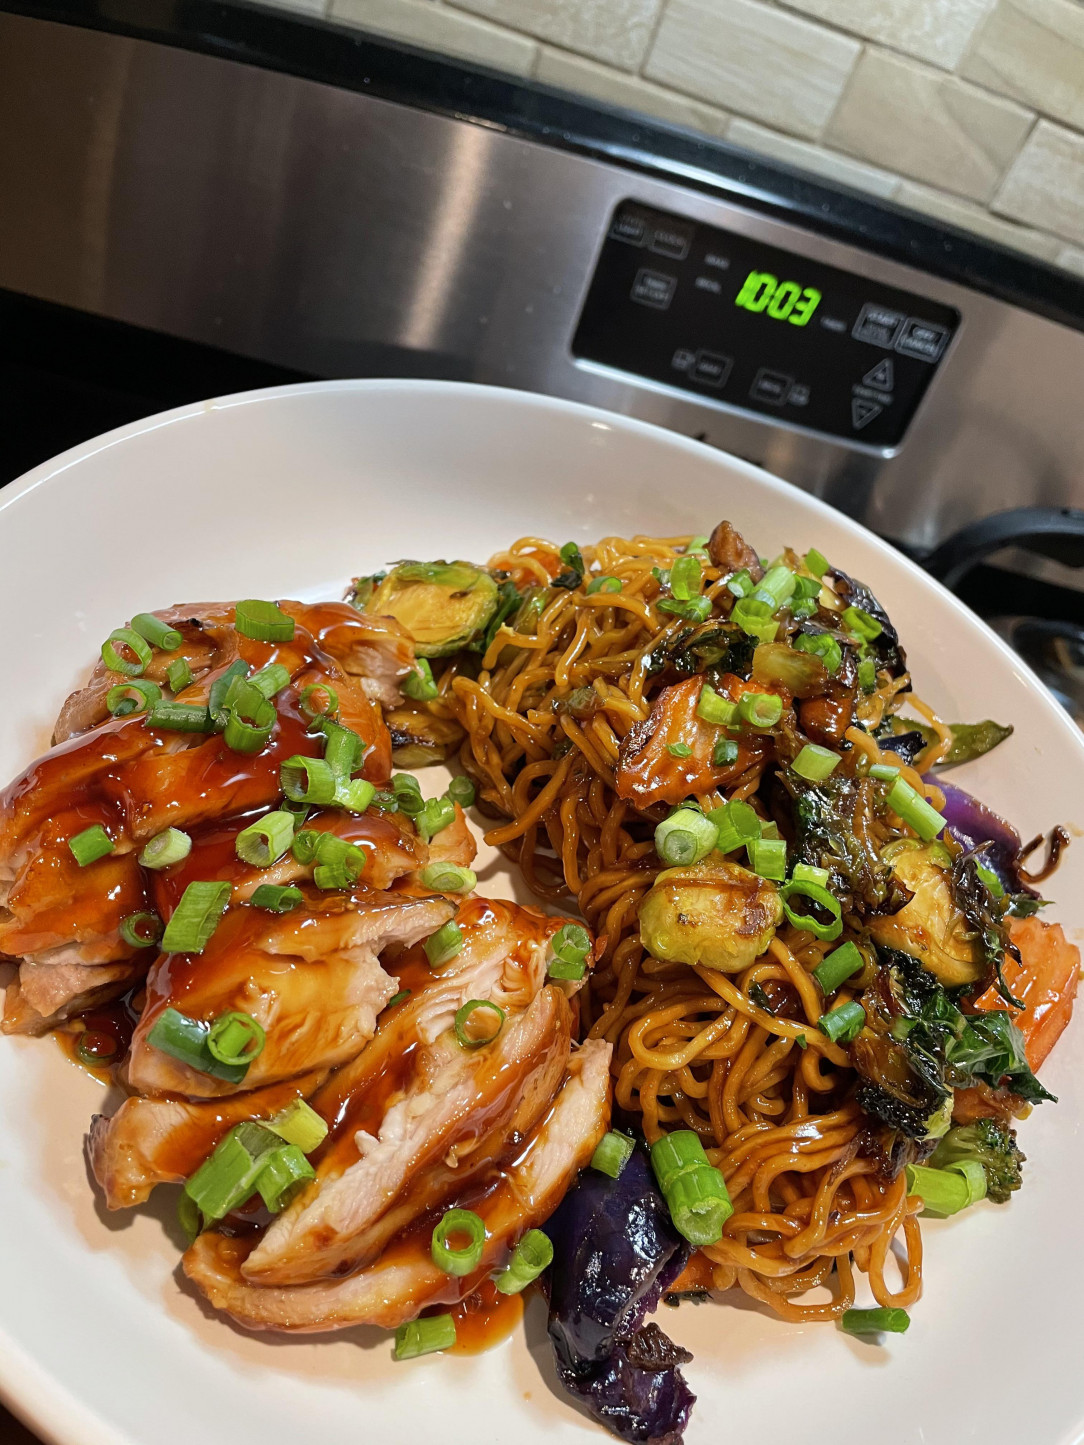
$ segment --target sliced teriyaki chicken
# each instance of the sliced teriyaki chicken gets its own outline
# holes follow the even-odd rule
[[[312,604],[284,602],[282,608],[313,635],[325,651],[334,658],[345,671],[358,678],[369,697],[389,709],[402,702],[401,683],[415,668],[414,646],[409,634],[394,618],[359,613],[349,602],[331,602]]]
[[[259,1286],[246,1279],[244,1268],[252,1253],[252,1240],[209,1232],[200,1236],[183,1257],[184,1273],[202,1290],[212,1304],[248,1328],[306,1332],[328,1331],[365,1323],[393,1329],[430,1307],[453,1305],[468,1296],[496,1268],[505,1263],[509,1251],[527,1229],[543,1225],[590,1156],[609,1124],[609,1044],[590,1040],[572,1056],[564,1084],[547,1116],[536,1126],[514,1163],[491,1178],[475,1180],[455,1202],[478,1213],[486,1227],[485,1247],[477,1270],[461,1278],[443,1272],[433,1263],[429,1249],[431,1221],[421,1222],[409,1236],[390,1246],[373,1264],[346,1278],[286,1287]]]
[[[562,992],[547,986],[526,1011],[507,1021],[494,1042],[476,1050],[463,1049],[452,1030],[445,1033],[430,1048],[417,1051],[405,1090],[392,1095],[376,1137],[359,1130],[353,1142],[361,1157],[339,1176],[313,1182],[298,1213],[275,1221],[244,1267],[245,1275],[260,1282],[279,1284],[313,1280],[352,1268],[374,1253],[384,1241],[372,1228],[407,1193],[418,1176],[441,1160],[467,1161],[491,1133],[509,1134],[524,1103],[531,1123],[545,1107],[564,1071],[571,1040],[571,1013]]]
[[[221,1100],[197,1102],[136,1096],[126,1099],[112,1116],[96,1115],[92,1118],[87,1147],[92,1171],[104,1194],[107,1208],[115,1210],[144,1203],[157,1183],[181,1183],[197,1170],[233,1125],[243,1121],[271,1118],[296,1098],[308,1098],[324,1079],[325,1074],[312,1072],[298,1078]]]
[[[126,1074],[131,1088],[149,1094],[173,1093],[198,1098],[221,1097],[339,1064],[353,1057],[373,1035],[377,1016],[396,991],[396,982],[379,966],[378,954],[391,944],[408,945],[426,937],[452,918],[455,906],[443,897],[414,898],[359,887],[349,893],[325,893],[306,887],[302,905],[287,914],[271,915],[257,908],[229,908],[202,954],[164,955],[148,976],[147,1003],[132,1041]],[[243,1011],[257,1020],[266,1032],[266,1043],[239,1086],[202,1073],[149,1044],[148,1035],[159,1015],[170,1005],[191,1018],[209,1021],[228,1011]]]
[[[510,903],[473,898],[462,903],[456,921],[463,934],[463,949],[437,973],[430,969],[421,949],[394,963],[400,990],[410,989],[410,997],[385,1016],[372,1043],[328,1081],[311,1102],[331,1126],[329,1138],[316,1160],[317,1180],[270,1226],[252,1267],[286,1277],[313,1277],[371,1248],[380,1233],[373,1228],[394,1206],[400,1218],[413,1173],[434,1160],[449,1156],[457,1163],[480,1144],[477,1102],[489,1076],[475,1072],[495,1044],[471,1054],[449,1041],[456,1011],[471,999],[489,1000],[503,1010],[511,1023],[528,1009],[544,983],[549,942],[561,921]],[[545,1019],[558,1020],[548,1009],[532,1017],[530,1029],[509,1040],[506,1025],[498,1042],[504,1051],[520,1050],[543,1036]],[[484,1121],[487,1134],[499,1126],[499,1111]],[[513,1106],[506,1100],[503,1118],[510,1121]],[[412,1196],[416,1203],[427,1191]]]

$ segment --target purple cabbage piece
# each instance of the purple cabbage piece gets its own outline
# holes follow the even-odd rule
[[[688,1245],[674,1229],[644,1149],[638,1145],[617,1181],[589,1168],[545,1226],[554,1246],[554,1260],[549,1272],[549,1333],[561,1382],[608,1429],[633,1445],[679,1445],[695,1399],[677,1365],[688,1357],[657,1331],[646,1352],[638,1335],[645,1317],[680,1273],[688,1256]],[[648,1367],[644,1354],[659,1362],[661,1341],[661,1367]]]
[[[982,861],[998,878],[1007,893],[1025,892],[1038,897],[1034,890],[1021,883],[1015,865],[1015,858],[1021,845],[1020,836],[1010,824],[970,794],[940,777],[926,774],[923,780],[942,790],[945,798],[943,813],[948,829],[956,840],[968,851],[983,845]]]

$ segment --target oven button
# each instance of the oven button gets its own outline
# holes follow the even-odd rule
[[[750,391],[750,398],[773,405],[783,405],[786,401],[792,385],[792,377],[766,369],[761,369],[756,376]]]
[[[688,371],[693,364],[696,358],[696,354],[687,348],[679,348],[674,353],[671,362],[671,367],[676,370],[684,371]]]
[[[852,426],[856,430],[860,430],[881,414],[884,408],[879,403],[855,397],[851,401]]]
[[[852,334],[855,339],[889,349],[893,347],[907,318],[902,314],[887,308],[877,303],[865,303],[853,329]]]
[[[787,398],[788,404],[796,406],[804,406],[808,404],[810,396],[810,389],[808,385],[800,383],[794,383],[790,388]]]
[[[657,226],[649,243],[649,250],[675,260],[683,260],[688,253],[691,237],[689,232],[673,227]]]
[[[704,384],[719,388],[727,381],[732,365],[732,358],[702,350],[697,354],[689,373],[691,378]]]
[[[865,385],[882,391],[891,392],[894,386],[894,367],[891,359],[885,358],[864,375],[863,380]]]
[[[678,282],[676,277],[642,267],[637,273],[631,292],[631,299],[635,302],[656,309],[668,309]]]
[[[620,214],[613,221],[609,235],[611,239],[618,240],[636,246],[644,246],[646,239],[647,229],[645,220],[641,217],[630,214]]]
[[[929,362],[934,362],[939,358],[947,342],[948,336],[947,328],[915,318],[908,318],[895,344],[897,352]]]

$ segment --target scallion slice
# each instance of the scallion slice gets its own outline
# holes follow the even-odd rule
[[[712,602],[707,596],[695,596],[685,601],[665,597],[656,603],[658,612],[678,616],[692,623],[705,622],[712,612]]]
[[[210,1027],[207,1040],[207,1046],[212,1056],[221,1064],[238,1067],[249,1065],[262,1052],[266,1042],[266,1034],[261,1024],[249,1014],[238,1011],[231,1011],[216,1018]]]
[[[698,810],[680,807],[669,817],[661,821],[655,829],[654,839],[656,851],[661,860],[669,866],[690,866],[702,860],[716,847],[718,840],[718,829],[713,821]]]
[[[302,716],[311,721],[319,717],[334,718],[339,711],[339,697],[337,691],[327,683],[307,684],[300,693],[299,705]],[[320,706],[320,699],[326,699],[326,706]]]
[[[794,594],[797,583],[795,575],[790,569],[782,565],[778,565],[769,569],[757,586],[753,596],[758,600],[768,603],[773,612],[778,611]]]
[[[290,642],[295,636],[295,624],[293,619],[284,614],[277,605],[269,601],[257,599],[248,599],[237,602],[235,612],[235,626],[240,633],[255,640],[278,642]]]
[[[755,584],[748,569],[742,568],[730,576],[726,582],[727,589],[737,598],[750,597],[755,589]]]
[[[325,735],[324,760],[338,778],[348,779],[359,769],[366,750],[359,735],[355,731],[329,719],[321,717],[314,719],[312,727]]]
[[[422,837],[427,841],[455,821],[455,811],[453,803],[448,798],[435,798],[427,800],[415,818],[415,824]]]
[[[175,651],[181,644],[183,640],[182,634],[151,613],[141,613],[132,618],[131,627],[142,637],[153,646],[167,652]]]
[[[304,1099],[298,1098],[293,1100],[269,1121],[267,1126],[288,1143],[297,1147],[306,1155],[310,1154],[321,1144],[328,1134],[328,1124]]]
[[[577,980],[582,978],[586,970],[586,961],[592,949],[591,937],[586,928],[576,922],[567,922],[559,928],[550,941],[550,946],[554,956],[548,966],[548,976],[560,980]]]
[[[281,663],[272,663],[252,674],[246,680],[248,686],[254,688],[267,702],[290,682],[290,671]]]
[[[405,696],[418,701],[426,701],[434,699],[438,696],[439,690],[434,680],[430,664],[427,658],[416,658],[415,663],[416,671],[409,673],[400,686]]]
[[[373,801],[376,790],[372,783],[363,779],[343,779],[337,784],[334,801],[337,806],[357,814],[363,814]]]
[[[153,657],[152,649],[141,635],[130,627],[113,630],[101,648],[101,658],[109,670],[133,677],[141,675]]]
[[[246,704],[228,708],[223,737],[227,747],[232,751],[248,755],[259,753],[270,739],[277,717],[276,710],[271,702],[262,699],[258,705],[250,709]]]
[[[828,869],[802,863],[796,863],[792,871],[792,877],[796,880],[802,880],[816,883],[822,886],[827,886],[830,880],[831,875]]]
[[[862,970],[865,964],[862,954],[852,941],[848,941],[827,954],[813,972],[813,976],[826,997],[835,992],[844,981]]]
[[[497,1274],[494,1279],[495,1289],[504,1294],[517,1294],[546,1270],[552,1262],[554,1253],[552,1243],[545,1233],[537,1229],[531,1229],[524,1235],[516,1246],[506,1269]]]
[[[141,865],[156,871],[164,869],[186,858],[191,851],[192,845],[191,837],[183,831],[175,828],[169,828],[150,839],[140,852],[138,860]]]
[[[837,639],[825,633],[814,634],[802,633],[794,638],[791,645],[794,650],[811,654],[819,658],[829,673],[833,675],[838,671],[842,663],[842,649]]]
[[[144,723],[148,727],[174,731],[208,733],[214,730],[208,707],[200,705],[180,703],[168,700],[163,700],[154,704],[149,709]]]
[[[745,633],[763,643],[775,641],[778,631],[778,624],[773,617],[773,609],[770,603],[751,597],[742,597],[735,603],[731,615],[732,621]]]
[[[458,803],[460,807],[466,808],[474,804],[476,791],[473,783],[470,778],[464,775],[456,775],[450,782],[446,794],[453,803]]]
[[[855,1000],[851,1000],[823,1015],[818,1021],[818,1027],[834,1043],[845,1043],[855,1040],[865,1023],[866,1015],[863,1006]]]
[[[284,886],[269,884],[261,884],[253,892],[250,901],[253,906],[273,912],[280,913],[291,911],[302,903],[303,897],[301,890],[293,886]]]
[[[786,842],[781,839],[759,838],[746,843],[747,856],[751,870],[768,881],[780,882],[786,877]]]
[[[611,575],[604,575],[593,578],[588,584],[585,590],[587,595],[593,595],[599,593],[616,593],[622,591],[622,584],[620,579]]]
[[[893,783],[887,795],[887,803],[906,824],[910,826],[919,837],[928,842],[937,837],[945,828],[945,820],[935,808],[900,776]]]
[[[735,719],[738,709],[738,705],[720,694],[709,684],[705,682],[701,688],[696,710],[697,716],[710,724],[724,726],[731,724]]]
[[[208,1024],[191,1018],[168,1006],[157,1018],[147,1036],[148,1044],[198,1071],[231,1083],[241,1083],[248,1070],[248,1065],[233,1066],[222,1063],[211,1054],[207,1042],[210,1028]]]
[[[170,689],[175,695],[189,686],[193,679],[189,663],[185,657],[180,657],[168,665],[167,672],[167,681]]]
[[[605,1134],[597,1146],[590,1161],[590,1167],[614,1179],[619,1178],[635,1148],[635,1141],[626,1134],[612,1130]]]
[[[712,764],[716,767],[729,767],[738,761],[739,747],[737,741],[731,738],[720,738],[715,743],[712,754]]]
[[[447,862],[437,862],[426,866],[421,872],[420,879],[425,887],[441,893],[469,893],[477,886],[477,877],[474,871],[469,868]]]
[[[840,1320],[841,1328],[847,1333],[861,1335],[876,1333],[905,1333],[911,1323],[906,1309],[887,1307],[878,1308],[850,1309],[844,1312]]]
[[[815,782],[822,781],[833,773],[840,761],[839,755],[827,748],[816,744],[805,744],[792,763],[793,771],[806,780]]]
[[[776,693],[745,693],[736,705],[739,719],[758,729],[764,729],[772,727],[779,722],[783,712],[783,701]]]
[[[456,1343],[456,1328],[453,1316],[448,1313],[426,1317],[400,1325],[395,1331],[394,1350],[394,1360],[402,1361],[449,1349]]]
[[[200,953],[207,945],[228,905],[232,889],[229,881],[196,881],[188,884],[176,909],[167,924],[162,941],[162,949],[168,953]]]
[[[106,696],[106,706],[112,715],[122,717],[146,710],[162,698],[161,690],[155,683],[141,678],[133,678],[129,682],[117,684],[110,688]]]
[[[491,1001],[474,999],[468,1001],[457,1010],[454,1019],[454,1032],[461,1047],[473,1051],[495,1041],[502,1029],[506,1016],[504,1010]],[[490,1025],[490,1031],[477,1037],[467,1031],[468,1021],[482,1010],[494,1015],[494,1020],[487,1020]]]
[[[700,1138],[691,1130],[678,1130],[662,1136],[651,1148],[651,1163],[675,1227],[690,1242],[700,1247],[719,1242],[724,1224],[734,1210],[722,1174],[708,1162]]]
[[[279,810],[267,814],[238,833],[235,842],[236,855],[243,861],[260,868],[268,868],[284,856],[289,849],[294,837],[294,818],[290,813]]]
[[[210,722],[210,728],[224,729],[228,718],[228,701],[238,680],[246,680],[250,667],[241,659],[237,659],[212,682],[209,690],[207,706]]]
[[[334,802],[338,776],[326,759],[310,758],[295,754],[280,766],[280,784],[287,798],[293,801],[317,806]]]
[[[462,929],[453,921],[449,921],[431,935],[425,942],[423,947],[431,968],[439,968],[448,962],[460,952],[464,944]]]
[[[431,1239],[431,1254],[433,1261],[443,1272],[459,1277],[468,1275],[478,1268],[483,1254],[486,1234],[484,1222],[475,1212],[461,1208],[448,1209],[433,1231]],[[466,1243],[456,1248],[450,1241],[454,1236],[466,1236]]]
[[[811,548],[805,555],[803,559],[804,567],[817,579],[823,578],[829,567],[828,559],[816,548]]]
[[[885,764],[874,764],[869,769],[869,776],[879,781],[894,782],[900,775],[900,766]]]
[[[305,1183],[316,1177],[315,1170],[299,1147],[292,1144],[286,1144],[266,1154],[262,1167],[256,1177],[256,1188],[266,1208],[272,1213],[281,1212]]]
[[[742,800],[733,800],[713,810],[707,816],[717,829],[716,848],[723,853],[729,853],[761,837],[763,829],[762,821],[750,805]]]
[[[207,1223],[215,1222],[241,1206],[255,1191],[259,1176],[272,1154],[289,1147],[274,1133],[260,1123],[246,1121],[233,1127],[220,1142],[210,1157],[186,1182],[184,1191]]]
[[[848,606],[841,614],[841,621],[844,627],[853,635],[857,636],[866,642],[875,640],[882,633],[882,624],[875,619],[870,613],[861,608],[854,606]]]
[[[858,682],[865,694],[872,694],[876,689],[877,681],[876,666],[872,658],[863,658],[859,663],[857,671]]]
[[[78,865],[84,867],[97,860],[112,853],[115,845],[101,824],[95,824],[88,827],[68,840],[68,847]]]
[[[794,926],[809,932],[822,941],[831,941],[838,937],[843,929],[841,904],[823,885],[806,878],[792,878],[779,891],[785,914]],[[789,901],[797,896],[806,898],[830,916],[827,922],[811,913],[799,913]]]
[[[395,1007],[404,1002],[412,996],[412,990],[408,989],[403,989],[396,993],[388,1002],[386,1006],[388,1008]]]
[[[700,594],[702,583],[702,570],[699,558],[688,553],[675,560],[670,569],[670,589],[674,598],[680,601],[688,601]]]
[[[670,755],[679,759],[691,756],[693,750],[690,745],[682,742],[667,744],[667,750]]]
[[[162,921],[157,914],[149,911],[141,911],[126,916],[121,922],[119,929],[122,939],[132,947],[142,948],[156,946],[162,937],[163,927]]]

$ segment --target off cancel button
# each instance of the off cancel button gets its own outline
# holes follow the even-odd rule
[[[900,353],[930,362],[936,361],[943,351],[948,339],[948,331],[946,327],[914,318],[908,318],[895,344],[895,350]]]
[[[638,271],[631,292],[631,301],[656,309],[668,309],[678,282],[675,276],[644,267]]]

